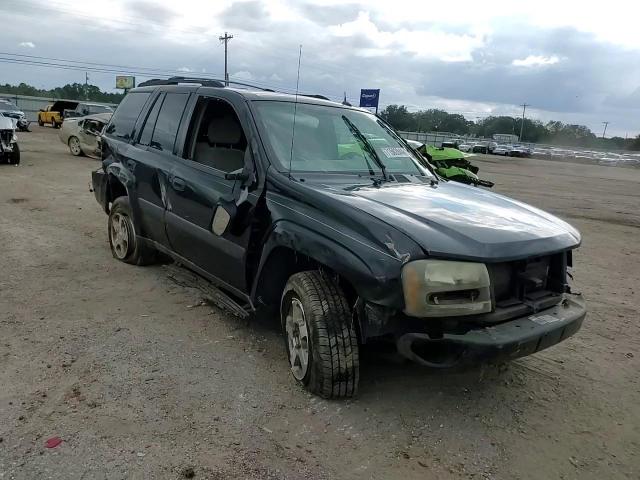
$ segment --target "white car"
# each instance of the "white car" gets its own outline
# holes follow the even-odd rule
[[[71,154],[75,156],[87,155],[92,156],[98,155],[100,145],[98,140],[103,128],[109,121],[111,117],[112,113],[99,113],[101,114],[88,115],[83,117],[69,118],[65,119],[59,131],[59,139],[68,146]]]
[[[462,144],[458,146],[458,150],[459,150],[463,152],[469,152],[472,150],[473,146],[474,145],[468,144]]]
[[[510,154],[512,147],[505,145],[498,145],[493,149],[492,153],[495,155],[501,155],[506,156]]]

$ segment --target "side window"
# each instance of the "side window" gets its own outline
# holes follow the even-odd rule
[[[138,142],[141,145],[150,146],[153,132],[161,105],[164,98],[164,94],[160,94],[157,98],[147,118],[142,131],[140,138]]]
[[[247,146],[247,140],[238,117],[231,105],[222,100],[203,97],[199,99],[189,130],[189,141],[187,151],[191,160],[224,172],[231,172],[243,168],[245,153]]]
[[[143,107],[151,93],[143,92],[136,92],[127,94],[115,111],[107,128],[105,134],[126,140],[132,139],[133,130],[138,117]]]
[[[188,93],[167,93],[160,109],[152,136],[151,147],[156,148],[163,151],[172,152],[180,123],[185,107],[189,97]]]

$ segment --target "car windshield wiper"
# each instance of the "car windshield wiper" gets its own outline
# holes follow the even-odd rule
[[[386,170],[386,167],[371,144],[353,122],[351,122],[345,115],[341,115],[343,120],[351,132],[362,145],[364,149],[373,159],[380,168],[382,172],[383,177],[385,181],[389,180]]]

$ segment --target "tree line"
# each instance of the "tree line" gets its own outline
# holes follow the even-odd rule
[[[45,89],[40,89],[21,82],[18,86],[8,84],[0,85],[0,93],[19,95],[43,97],[54,99],[87,100],[91,101],[116,104],[120,102],[124,96],[124,93],[110,93],[101,91],[99,87],[95,85],[77,83],[67,84],[62,87],[58,87],[49,90]]]
[[[490,116],[479,120],[475,122],[467,119],[462,114],[451,114],[443,110],[431,109],[409,112],[405,105],[388,105],[379,115],[398,130],[418,132],[444,132],[490,138],[495,134],[512,134],[519,135],[522,124],[522,118],[506,116]],[[593,148],[640,150],[640,135],[634,138],[627,139],[620,137],[602,138],[593,133],[589,128],[583,125],[568,124],[558,121],[543,122],[525,118],[522,141],[567,146]]]

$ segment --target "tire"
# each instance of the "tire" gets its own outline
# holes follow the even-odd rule
[[[284,289],[280,309],[287,353],[293,377],[309,391],[325,398],[348,398],[357,395],[359,379],[359,346],[349,305],[340,287],[320,271],[306,271],[291,275]]]
[[[41,128],[42,127],[44,126],[44,122],[42,121],[41,117],[38,117],[38,124]]]
[[[148,265],[156,262],[157,252],[137,240],[133,223],[131,209],[127,196],[120,196],[112,204],[108,219],[108,234],[109,242],[112,254],[116,259],[128,264],[139,265]]]
[[[16,166],[20,164],[20,151],[19,147],[17,143],[15,143],[13,152],[10,153],[8,157],[8,163]]]
[[[83,156],[84,154],[80,146],[80,143],[78,138],[74,136],[71,136],[68,141],[68,143],[69,149],[71,154],[75,156]]]

